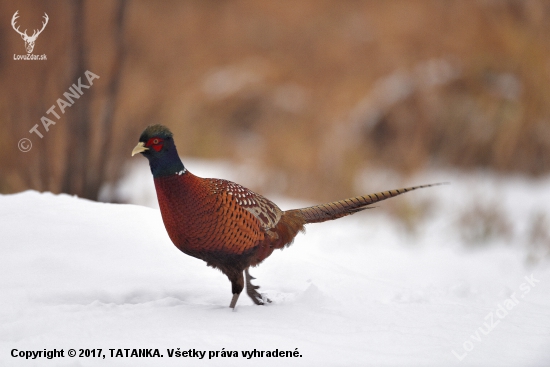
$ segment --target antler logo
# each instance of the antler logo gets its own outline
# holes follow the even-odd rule
[[[19,26],[16,27],[16,20],[19,16],[18,15],[18,11],[16,11],[12,18],[11,24],[13,28],[17,33],[21,35],[25,43],[25,47],[28,54],[31,54],[34,48],[36,39],[44,29],[47,24],[49,19],[47,13],[42,17],[46,20],[42,24],[42,29],[38,30],[34,30],[32,36],[28,36],[26,32],[27,30],[23,32],[19,31]]]

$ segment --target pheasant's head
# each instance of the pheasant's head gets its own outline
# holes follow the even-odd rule
[[[140,153],[148,159],[154,177],[164,176],[180,172],[185,169],[178,155],[174,141],[172,132],[165,126],[156,124],[148,126],[141,135],[138,143],[132,152],[132,157],[136,154]]]

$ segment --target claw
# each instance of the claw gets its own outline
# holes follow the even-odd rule
[[[252,299],[255,304],[260,305],[264,305],[265,302],[271,303],[271,300],[264,296],[255,290],[260,288],[260,286],[251,284],[251,280],[255,278],[250,275],[247,268],[245,271],[246,285],[246,291],[249,297]]]

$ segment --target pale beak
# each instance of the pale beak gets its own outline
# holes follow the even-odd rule
[[[132,156],[134,156],[136,154],[141,153],[145,151],[149,150],[149,148],[145,147],[145,143],[143,142],[139,142],[132,151]]]

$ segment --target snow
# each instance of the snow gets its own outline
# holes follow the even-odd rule
[[[140,162],[120,187],[109,189],[140,205],[98,203],[64,195],[29,191],[11,195],[0,195],[0,228],[2,235],[0,263],[0,366],[127,366],[218,365],[241,366],[247,364],[313,366],[548,366],[550,362],[550,272],[547,257],[531,262],[528,242],[533,239],[530,219],[537,213],[548,214],[550,179],[531,180],[480,173],[439,172],[414,178],[412,184],[451,180],[452,185],[420,190],[379,204],[378,208],[332,222],[309,225],[305,235],[300,234],[290,248],[275,253],[251,273],[273,303],[259,307],[243,294],[234,312],[227,308],[231,298],[230,283],[223,274],[178,251],[168,239],[158,209],[141,205],[155,206],[153,183],[145,162]],[[477,204],[482,214],[474,218],[485,224],[484,209],[498,208],[509,228],[503,234],[497,231],[483,244],[467,244],[472,225],[462,219]],[[242,170],[228,168],[227,164],[184,160],[188,169],[199,175],[229,179],[248,186],[253,179],[238,180]],[[420,216],[413,232],[383,209],[399,199],[414,207],[430,201],[430,210]],[[109,349],[158,348],[164,358],[111,357]],[[13,349],[23,351],[64,350],[65,358],[27,360],[10,356]],[[296,351],[301,357],[256,357],[247,362],[241,351]],[[69,349],[101,348],[105,358],[67,357]],[[169,357],[167,349],[206,351],[205,358]],[[312,204],[274,197],[284,209]],[[239,357],[209,357],[209,352],[238,351]],[[399,187],[390,182],[364,193]],[[491,216],[486,225],[498,220]],[[364,181],[366,189],[374,184]]]

